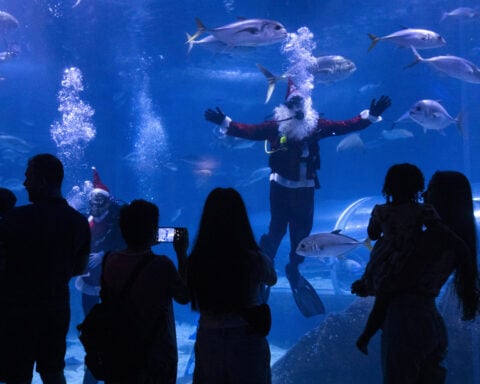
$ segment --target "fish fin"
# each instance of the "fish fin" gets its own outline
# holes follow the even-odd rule
[[[197,30],[194,34],[194,35],[189,38],[186,42],[186,44],[189,44],[204,32],[208,29],[203,25],[203,24],[199,18],[195,18],[195,19],[197,26]]]
[[[419,54],[415,48],[416,47],[410,46],[415,57],[415,60],[410,64],[404,67],[404,69],[412,67],[422,61],[423,61],[423,59]]]
[[[190,36],[188,32],[186,34],[188,46],[187,55],[189,54],[192,49],[194,44],[194,40],[191,35]]]
[[[367,52],[370,52],[376,45],[380,39],[376,36],[370,33],[368,33],[369,38],[372,40],[371,44],[368,49]]]
[[[278,79],[278,77],[274,75],[270,72],[264,67],[260,64],[258,63],[256,64],[259,69],[264,75],[267,79],[269,84],[268,86],[265,104],[269,101],[272,95],[275,88],[276,83]]]
[[[392,130],[395,126],[395,124],[399,123],[406,120],[410,118],[409,111],[406,111],[402,116],[392,123],[391,129],[392,127]]]
[[[197,30],[203,32],[207,30],[207,29],[202,22],[197,16],[195,19],[195,21],[197,25]]]
[[[244,21],[248,19],[246,18],[241,16],[237,16],[237,20],[242,21]]]
[[[333,234],[341,234],[339,233],[343,230],[341,229],[334,229],[334,230],[330,232]]]
[[[321,314],[325,314],[325,308],[320,298],[311,284],[297,271],[290,271],[289,265],[287,263],[286,272],[286,277],[289,282],[295,302],[301,313],[306,317],[310,317]]]
[[[443,12],[442,15],[441,19],[438,21],[440,22],[444,21],[448,16],[448,13],[447,12]]]

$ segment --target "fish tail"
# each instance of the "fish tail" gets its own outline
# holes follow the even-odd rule
[[[367,52],[370,52],[376,45],[380,39],[376,36],[370,33],[368,33],[369,38],[372,40],[371,44],[368,49]]]
[[[278,76],[273,75],[273,74],[260,64],[256,63],[258,64],[256,64],[260,71],[264,74],[267,79],[269,84],[266,97],[265,103],[268,103],[272,95],[275,88],[276,83],[278,80]]]
[[[404,69],[412,67],[422,61],[423,61],[423,59],[415,48],[416,47],[410,46],[415,57],[415,60],[410,64],[404,67]]]
[[[186,44],[190,44],[192,42],[199,36],[208,29],[203,25],[203,24],[199,18],[195,18],[195,19],[197,26],[197,30],[193,36],[190,36],[186,42]]]
[[[194,39],[191,38],[193,37],[188,34],[190,33],[186,33],[187,41],[186,43],[188,43],[188,47],[187,54],[188,55],[192,49],[194,44]]]

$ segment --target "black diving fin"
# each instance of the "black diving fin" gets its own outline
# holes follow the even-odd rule
[[[287,264],[286,271],[286,275],[291,287],[293,296],[298,308],[303,315],[308,318],[316,315],[325,314],[325,308],[322,301],[311,284],[297,271],[291,271]]]

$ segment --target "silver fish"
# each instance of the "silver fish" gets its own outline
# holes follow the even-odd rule
[[[406,28],[382,37],[378,37],[372,34],[368,34],[371,40],[371,44],[368,49],[369,52],[374,48],[379,41],[387,41],[403,47],[415,46],[418,49],[427,49],[440,47],[446,44],[446,42],[443,37],[439,34],[430,30]]]
[[[243,19],[218,28],[210,29],[204,26],[200,19],[196,18],[197,30],[195,34],[188,39],[186,43],[190,44],[193,41],[204,32],[208,32],[216,38],[231,47],[238,46],[261,46],[274,44],[280,42],[286,38],[287,32],[283,25],[277,21],[264,19]]]
[[[2,151],[8,149],[15,151],[15,152],[24,154],[29,152],[33,147],[29,143],[22,139],[16,136],[10,135],[6,135],[0,134],[0,150]]]
[[[190,53],[194,45],[198,45],[214,53],[218,53],[239,54],[251,52],[255,50],[255,47],[239,46],[230,46],[218,39],[213,35],[209,35],[199,40],[192,40],[192,35],[191,37],[187,32],[186,37],[187,35],[188,49],[187,54]]]
[[[6,51],[4,51],[0,52],[0,63],[2,63],[10,60],[16,57],[20,52],[20,48],[18,44],[9,44],[9,45]]]
[[[271,171],[270,167],[262,167],[257,169],[252,172],[251,173],[248,178],[242,180],[235,185],[238,187],[245,187],[253,184],[261,180],[266,179],[268,178],[271,173]]]
[[[431,130],[435,130],[444,135],[445,134],[444,129],[451,124],[455,124],[460,131],[463,132],[462,124],[462,120],[460,115],[456,118],[451,117],[450,115],[440,103],[434,100],[425,99],[416,102],[411,109],[394,122],[395,124],[404,120],[410,119],[422,126],[424,131]]]
[[[358,133],[353,133],[344,137],[339,143],[336,148],[336,152],[341,152],[351,150],[358,150],[362,152],[366,151],[365,150],[365,145],[363,141]]]
[[[410,138],[414,137],[413,133],[410,131],[406,129],[402,129],[394,128],[395,129],[383,130],[382,133],[382,137],[386,139],[387,140],[394,140]]]
[[[381,85],[381,83],[368,83],[362,86],[358,89],[360,93],[366,93],[370,91],[374,90],[380,87]]]
[[[256,143],[256,141],[248,140],[240,138],[229,136],[222,132],[220,126],[215,126],[212,130],[213,134],[216,139],[214,143],[215,146],[219,146],[230,149],[244,149],[253,147]]]
[[[329,83],[339,81],[348,77],[357,70],[354,62],[342,56],[336,55],[327,55],[325,56],[320,56],[315,58],[315,63],[306,68],[308,72],[314,76],[314,80],[319,83]],[[295,77],[299,64],[297,64],[290,68],[284,76],[291,77]]]
[[[471,20],[476,19],[480,17],[480,13],[479,11],[472,8],[466,7],[460,7],[448,12],[444,12],[441,17],[440,22],[441,22],[448,18],[450,19],[465,20]]]
[[[470,83],[480,83],[480,68],[471,62],[463,58],[455,56],[449,55],[426,58],[421,57],[415,48],[411,47],[415,57],[415,61],[404,68],[409,68],[421,62],[424,62],[451,77]]]
[[[314,76],[314,80],[318,83],[330,83],[343,80],[350,76],[352,73],[356,71],[356,66],[354,62],[342,56],[336,55],[328,55],[324,56],[315,57],[315,63],[306,67],[307,71]],[[295,64],[283,74],[279,76],[273,74],[260,64],[257,64],[257,66],[265,76],[269,82],[269,86],[265,103],[267,103],[273,93],[276,83],[280,80],[286,80],[289,78],[295,78],[301,71],[300,64]]]
[[[19,22],[18,21],[15,17],[8,13],[4,11],[0,11],[0,33],[4,34],[10,31],[15,29],[19,26]]]
[[[360,241],[348,236],[340,234],[340,230],[336,230],[329,233],[319,233],[308,236],[301,241],[297,247],[296,253],[302,256],[309,257],[323,258],[328,257],[340,257],[360,246],[365,246],[371,249],[370,240]]]

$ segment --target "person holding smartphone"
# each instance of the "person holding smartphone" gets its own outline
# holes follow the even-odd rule
[[[126,249],[107,253],[104,258],[100,292],[102,301],[117,300],[130,275],[146,257],[152,258],[140,272],[129,292],[127,299],[140,327],[144,331],[143,339],[150,343],[149,347],[150,351],[142,368],[119,381],[115,384],[148,383],[176,384],[178,356],[172,299],[181,304],[186,304],[190,301],[185,279],[187,256],[186,252],[189,244],[187,229],[176,229],[173,242],[178,264],[178,270],[168,256],[154,254],[151,247],[158,243],[158,232],[159,210],[156,205],[144,200],[135,200],[121,207],[119,222],[122,235],[127,245]]]

